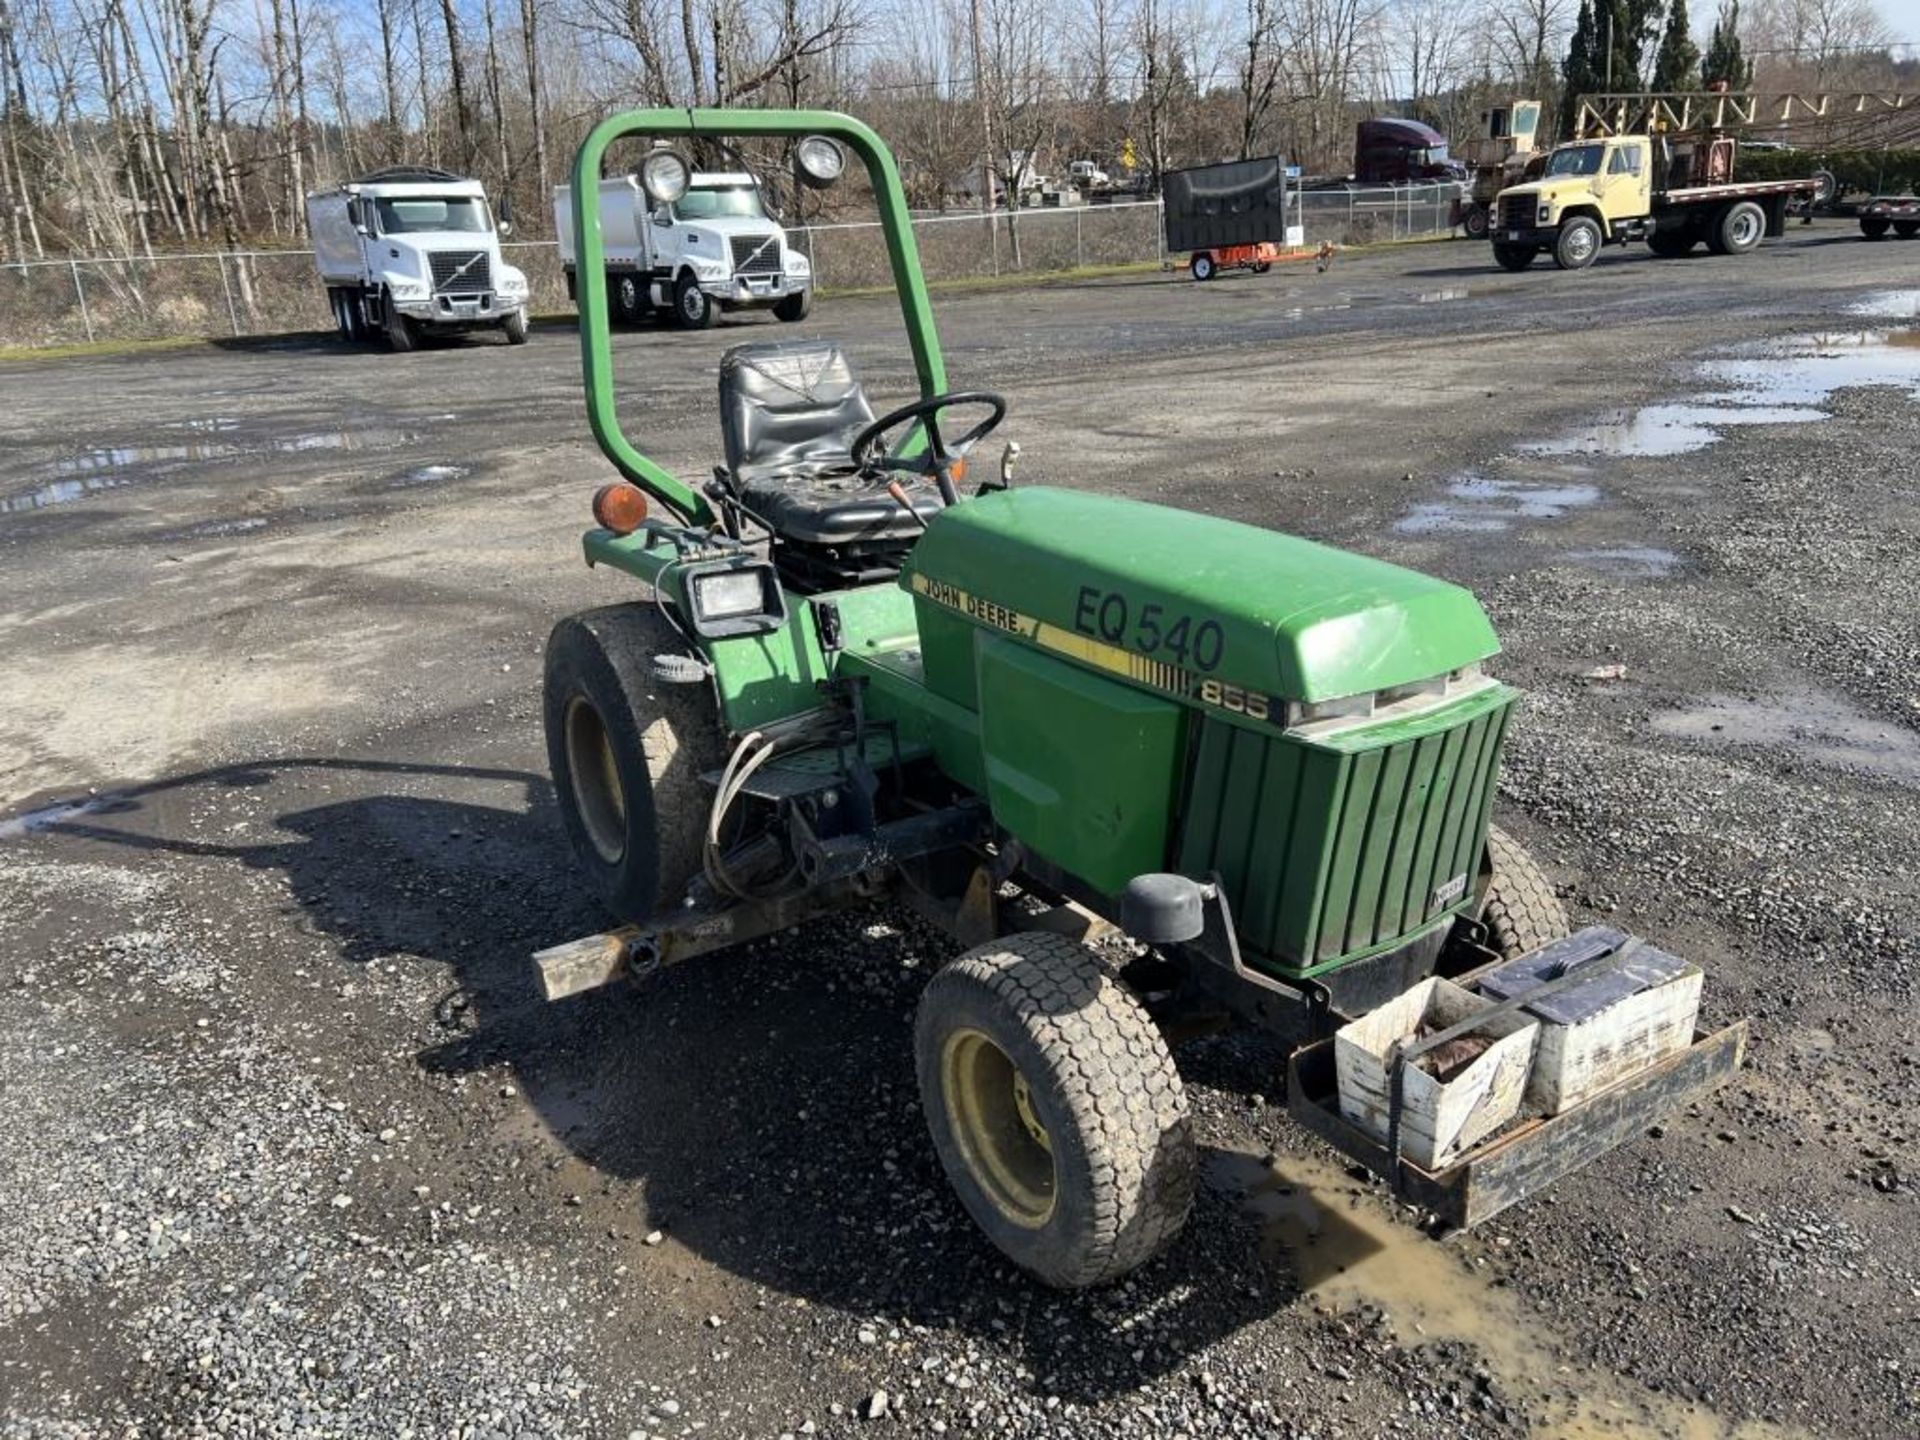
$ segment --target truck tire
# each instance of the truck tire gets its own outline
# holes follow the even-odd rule
[[[724,744],[715,703],[708,685],[665,685],[653,677],[653,656],[685,650],[685,642],[650,601],[584,611],[560,621],[549,636],[545,658],[543,714],[550,770],[566,835],[592,888],[606,909],[623,921],[639,924],[680,901],[701,865],[703,835],[712,793],[699,776],[724,762]]]
[[[1564,220],[1554,242],[1552,254],[1556,265],[1564,271],[1574,271],[1588,268],[1596,258],[1604,241],[1604,237],[1599,223],[1589,216],[1577,215]]]
[[[624,325],[639,325],[652,310],[648,280],[632,271],[608,271],[607,276],[607,291],[609,298],[609,307],[615,322]]]
[[[708,328],[712,324],[717,308],[710,296],[701,291],[694,276],[689,272],[680,275],[674,286],[674,313],[676,322],[683,328],[697,330]]]
[[[1679,258],[1690,254],[1698,239],[1689,227],[1684,226],[1671,229],[1657,229],[1647,237],[1648,249],[1656,256],[1662,258]]]
[[[1551,882],[1521,845],[1497,826],[1490,826],[1483,870],[1485,881],[1480,918],[1488,933],[1488,945],[1505,959],[1518,956],[1570,934],[1570,923]]]
[[[1190,260],[1190,268],[1193,278],[1198,281],[1207,281],[1214,277],[1217,272],[1217,263],[1210,252],[1202,251],[1193,254]]]
[[[1755,202],[1741,201],[1727,206],[1715,216],[1708,238],[1709,247],[1715,254],[1726,255],[1745,254],[1758,247],[1766,235],[1767,223],[1765,211]]]
[[[797,323],[807,318],[812,310],[813,289],[809,287],[784,297],[773,305],[773,313],[778,321],[788,323]]]
[[[1179,1233],[1192,1206],[1197,1158],[1186,1096],[1164,1039],[1138,1000],[1092,952],[1064,935],[1030,933],[1007,937],[968,951],[934,975],[919,1000],[914,1036],[917,1079],[935,1150],[962,1204],[989,1239],[1015,1264],[1057,1288],[1077,1289],[1113,1281],[1147,1261]]]
[[[366,312],[366,292],[358,287],[343,291],[349,340],[356,344],[366,344],[369,338],[369,328]]]
[[[1894,232],[1899,239],[1909,239],[1920,233],[1920,222],[1910,221],[1894,221],[1893,226]]]
[[[1462,229],[1467,238],[1475,240],[1485,240],[1490,229],[1490,215],[1486,207],[1475,203],[1467,209],[1462,218]]]
[[[1516,273],[1525,270],[1531,266],[1538,253],[1538,246],[1503,242],[1495,242],[1492,247],[1495,260],[1505,270]]]
[[[1866,238],[1876,240],[1885,236],[1891,227],[1891,222],[1886,216],[1862,216],[1859,221],[1861,231]]]
[[[396,353],[408,353],[418,348],[419,338],[412,321],[398,310],[388,294],[384,308],[386,319],[385,333],[389,348]]]
[[[509,344],[516,346],[527,344],[530,334],[530,322],[526,311],[523,309],[512,312],[501,325]]]

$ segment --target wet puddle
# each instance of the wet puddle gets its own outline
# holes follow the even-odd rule
[[[1727,696],[1710,696],[1694,705],[1654,715],[1651,724],[1659,734],[1720,746],[1753,746],[1788,750],[1818,765],[1874,775],[1904,785],[1920,786],[1920,734],[1862,712],[1838,698],[1807,691],[1767,701]]]
[[[1701,361],[1695,374],[1718,389],[1685,399],[1614,412],[1564,435],[1519,446],[1521,454],[1656,457],[1696,452],[1716,443],[1727,429],[1740,426],[1813,423],[1828,417],[1824,408],[1839,390],[1892,385],[1920,400],[1920,330],[1894,328],[1808,334]],[[1920,311],[1920,292],[1888,292],[1859,302],[1852,313],[1904,319]]]
[[[1613,547],[1574,550],[1566,552],[1567,559],[1583,567],[1610,574],[1652,579],[1665,578],[1681,565],[1681,557],[1674,551],[1662,547],[1626,545]]]
[[[1212,1187],[1236,1200],[1263,1224],[1262,1258],[1288,1267],[1305,1296],[1334,1312],[1365,1305],[1379,1309],[1402,1346],[1445,1340],[1468,1344],[1478,1351],[1502,1390],[1529,1412],[1532,1436],[1551,1440],[1786,1440],[1789,1433],[1757,1422],[1736,1425],[1710,1411],[1644,1389],[1613,1373],[1563,1364],[1558,1337],[1512,1293],[1464,1265],[1452,1249],[1393,1217],[1344,1172],[1324,1163],[1291,1157],[1282,1160],[1231,1151],[1215,1151],[1207,1162]]]
[[[1920,290],[1897,290],[1873,293],[1850,305],[1847,312],[1851,315],[1880,318],[1920,320]]]
[[[1581,482],[1543,484],[1497,479],[1471,474],[1446,482],[1446,500],[1417,503],[1393,525],[1402,534],[1471,533],[1504,531],[1517,521],[1555,519],[1572,509],[1588,507],[1598,502],[1601,492],[1597,485]]]
[[[74,503],[100,491],[114,489],[162,476],[188,465],[229,460],[254,455],[316,451],[354,451],[390,448],[420,440],[425,431],[375,425],[348,430],[311,432],[251,441],[206,440],[154,445],[98,447],[56,460],[44,472],[53,477],[44,483],[0,498],[0,514],[30,512]],[[215,434],[237,428],[239,422],[222,417],[180,422],[166,427]]]
[[[386,488],[393,489],[414,488],[460,480],[470,473],[469,467],[451,464],[428,464],[411,468],[392,477],[386,483]]]

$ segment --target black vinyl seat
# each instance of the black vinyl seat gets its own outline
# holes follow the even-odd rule
[[[720,365],[719,398],[728,479],[741,504],[785,539],[806,545],[839,546],[915,540],[922,529],[886,490],[889,479],[900,480],[920,516],[929,520],[942,508],[938,490],[927,478],[906,473],[862,477],[851,463],[850,446],[875,415],[839,344],[824,339],[742,344],[726,351]]]

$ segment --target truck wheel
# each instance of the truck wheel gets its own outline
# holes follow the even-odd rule
[[[773,313],[779,321],[787,323],[797,323],[805,319],[811,313],[813,290],[809,287],[784,297],[773,306]]]
[[[1592,265],[1604,240],[1599,224],[1589,216],[1577,215],[1564,221],[1553,245],[1553,258],[1558,268],[1568,271],[1580,270]]]
[[[503,323],[502,328],[510,345],[517,346],[527,344],[530,333],[530,323],[526,311],[523,309],[512,312]]]
[[[397,309],[390,294],[385,304],[387,342],[391,350],[397,353],[413,352],[418,346],[418,334],[411,320]]]
[[[347,317],[346,304],[343,291],[335,287],[327,287],[327,293],[338,335],[343,341],[350,340],[351,336]]]
[[[712,323],[716,308],[710,296],[701,291],[692,273],[683,273],[675,284],[674,293],[675,319],[684,328],[697,330],[708,328]]]
[[[1860,229],[1865,237],[1871,239],[1881,239],[1891,227],[1891,221],[1885,216],[1861,216],[1859,223]]]
[[[1193,278],[1198,281],[1207,281],[1214,277],[1217,271],[1215,259],[1209,252],[1197,252],[1191,257],[1190,267]]]
[[[1486,208],[1477,204],[1467,209],[1462,220],[1463,231],[1467,238],[1475,240],[1484,240],[1490,231],[1490,216]]]
[[[1571,929],[1566,913],[1550,881],[1522,846],[1497,826],[1490,826],[1482,870],[1485,882],[1480,917],[1488,932],[1488,944],[1504,958],[1513,958],[1568,935]]]
[[[1908,239],[1920,233],[1920,222],[1908,221],[1897,221],[1892,225],[1896,236],[1902,239]]]
[[[1648,236],[1647,243],[1649,250],[1659,258],[1679,258],[1688,255],[1698,241],[1690,228],[1682,227],[1673,230],[1658,229]]]
[[[1736,255],[1748,253],[1760,244],[1766,234],[1766,216],[1761,207],[1753,202],[1743,201],[1728,206],[1716,218],[1709,236],[1709,247],[1715,254]]]
[[[1505,270],[1516,273],[1525,270],[1531,266],[1539,250],[1534,245],[1497,242],[1492,247],[1495,260]]]
[[[1146,1262],[1180,1231],[1195,1189],[1196,1157],[1187,1100],[1166,1043],[1140,1003],[1087,948],[1065,936],[1032,932],[994,941],[965,953],[934,976],[921,997],[914,1026],[918,1084],[936,1152],[963,1206],[1007,1258],[1048,1284],[1072,1290],[1112,1281]]]
[[[643,321],[652,308],[646,280],[632,273],[609,271],[608,276],[608,292],[615,321],[623,325],[637,325]]]
[[[598,898],[617,918],[636,924],[679,902],[701,865],[702,838],[712,794],[699,776],[724,762],[724,746],[713,697],[706,685],[665,685],[652,677],[655,654],[684,651],[685,643],[650,601],[591,610],[562,620],[550,634],[545,657],[544,722],[550,768],[565,832]]]

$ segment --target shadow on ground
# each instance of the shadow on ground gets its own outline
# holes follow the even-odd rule
[[[657,1225],[698,1256],[756,1284],[860,1317],[902,1318],[1015,1349],[1043,1392],[1087,1401],[1129,1391],[1293,1298],[1285,1276],[1256,1265],[1252,1225],[1230,1198],[1204,1191],[1186,1236],[1121,1290],[1074,1298],[1046,1290],[1007,1267],[976,1233],[941,1177],[921,1120],[909,1045],[917,991],[953,944],[893,910],[858,910],[661,975],[642,988],[614,987],[550,1006],[538,998],[528,953],[607,923],[573,883],[548,781],[518,770],[307,757],[226,766],[127,789],[34,827],[43,842],[97,860],[103,847],[188,858],[213,904],[226,866],[281,871],[312,928],[332,938],[343,966],[414,955],[451,966],[456,990],[438,1009],[448,1038],[418,1055],[422,1068],[443,1073],[509,1067],[548,1132],[611,1181],[606,1220],[636,1236]],[[1191,1055],[1195,1077],[1248,1090],[1271,1089],[1272,1060],[1207,1040]],[[1115,1334],[1117,1322],[1151,1313],[1151,1341]],[[240,814],[271,839],[225,842]],[[250,1004],[272,1003],[272,978],[258,975]]]

